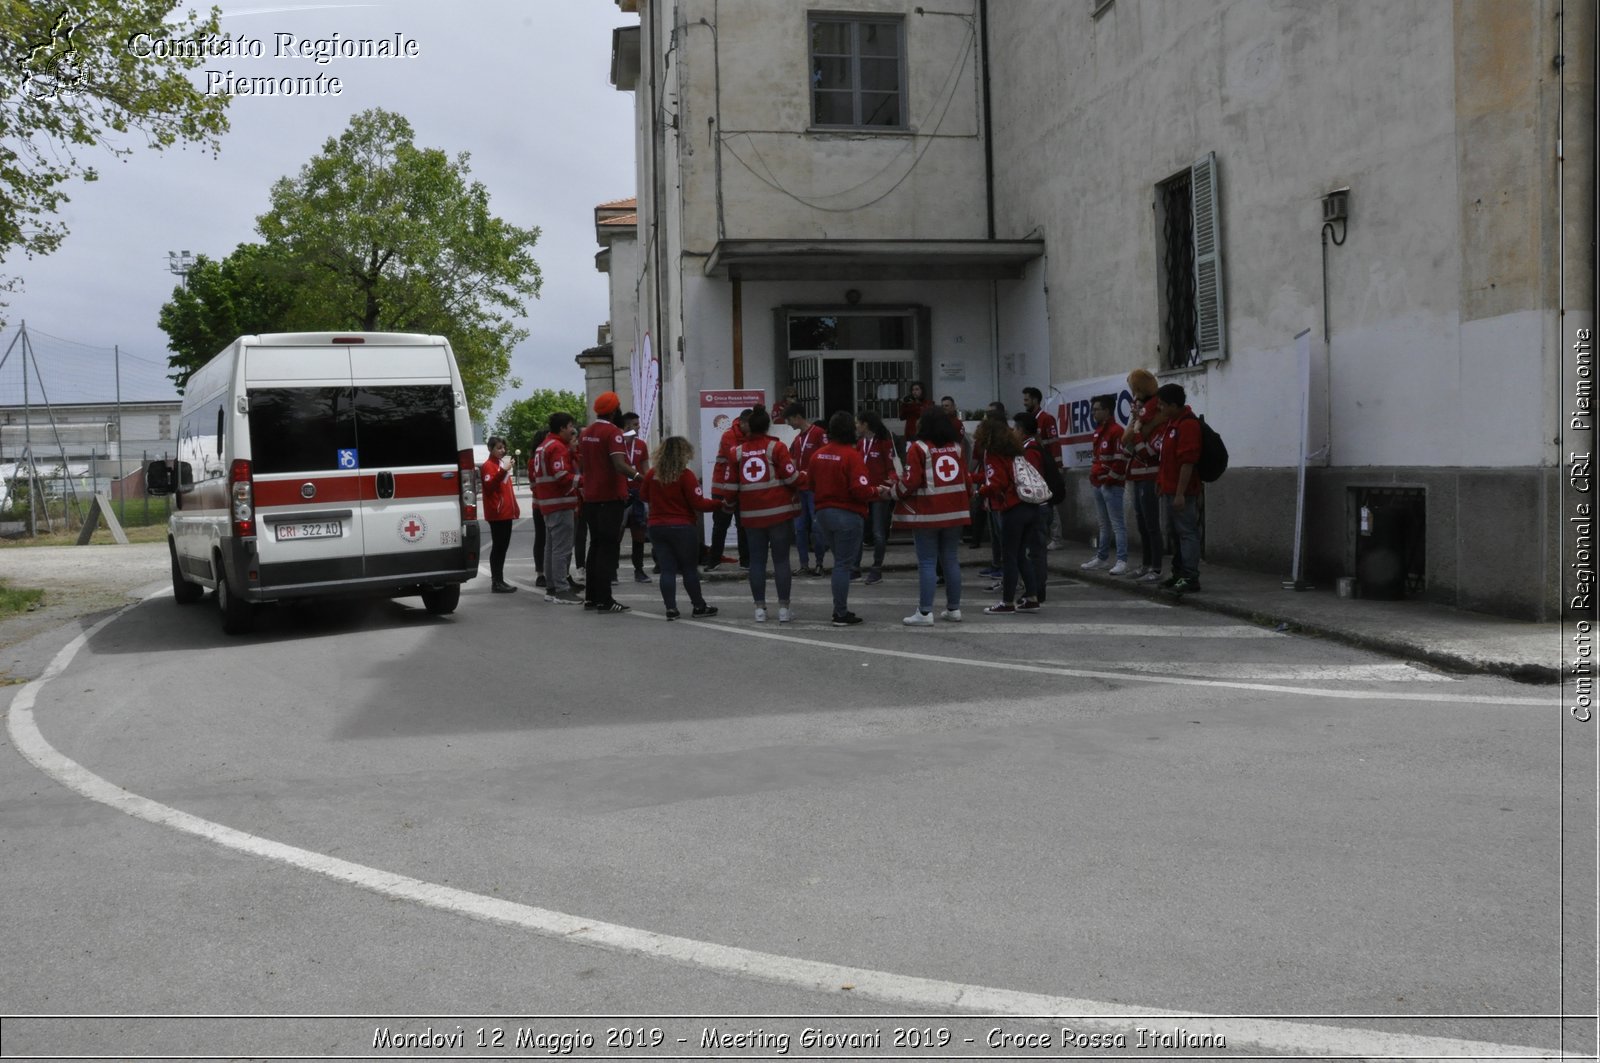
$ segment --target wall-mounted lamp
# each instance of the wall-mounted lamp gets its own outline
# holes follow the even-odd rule
[[[1335,221],[1348,221],[1348,212],[1350,188],[1346,186],[1326,192],[1322,198],[1324,223],[1329,223]]]

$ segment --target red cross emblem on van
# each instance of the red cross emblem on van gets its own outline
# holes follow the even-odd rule
[[[425,521],[417,514],[408,514],[401,518],[398,528],[401,539],[408,544],[416,544],[421,542],[426,538],[427,527]]]

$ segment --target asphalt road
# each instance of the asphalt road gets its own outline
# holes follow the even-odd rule
[[[1083,585],[1056,586],[1040,615],[986,618],[984,584],[967,570],[966,623],[914,630],[899,625],[916,596],[909,573],[851,592],[862,627],[828,627],[827,580],[796,580],[797,623],[753,623],[742,583],[708,583],[716,621],[663,623],[656,587],[625,582],[616,590],[636,611],[611,617],[542,602],[525,559],[510,564],[522,593],[496,596],[474,580],[454,617],[429,618],[415,601],[315,611],[267,610],[255,636],[223,637],[211,606],[155,597],[108,621],[42,682],[11,689],[10,734],[0,757],[0,826],[7,907],[0,1014],[491,1015],[679,1015],[768,1015],[1132,1014],[1075,1024],[1106,1036],[1138,1026],[1231,1032],[1226,1050],[1367,1054],[1448,1048],[1425,1037],[1557,1048],[1564,1032],[1549,1016],[1593,1007],[1562,974],[1563,940],[1594,940],[1592,893],[1562,880],[1561,714],[1554,693],[1487,677],[1462,678]],[[215,1046],[232,1027],[147,1020],[11,1023],[5,1051],[172,1052]],[[283,1021],[227,1052],[371,1053],[371,1023]],[[1259,1018],[1154,1020],[1144,1010]]]

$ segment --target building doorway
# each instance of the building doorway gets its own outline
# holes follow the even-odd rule
[[[810,418],[823,420],[839,409],[855,414],[868,409],[891,421],[898,416],[899,398],[908,392],[910,382],[918,377],[920,336],[926,334],[925,313],[917,308],[880,309],[784,308],[783,335],[788,342],[787,358],[780,359],[779,389],[793,385]]]

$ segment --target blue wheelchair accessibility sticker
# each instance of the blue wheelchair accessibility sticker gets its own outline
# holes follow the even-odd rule
[[[338,449],[338,467],[341,469],[355,469],[359,467],[358,462],[357,449]]]

